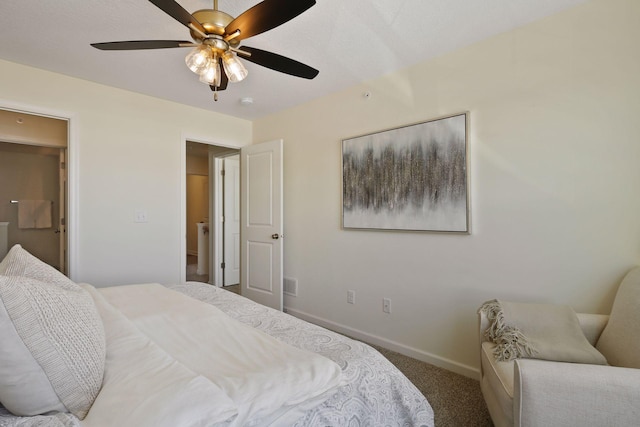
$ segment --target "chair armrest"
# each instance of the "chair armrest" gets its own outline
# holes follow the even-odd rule
[[[572,427],[591,425],[596,426],[637,426],[640,415],[640,369],[614,367],[610,366],[566,363],[529,359],[518,359],[514,365],[514,423],[516,427],[555,426]]]
[[[609,315],[595,314],[577,313],[578,320],[585,336],[590,343],[594,346],[596,345],[597,341],[608,322],[609,318]]]

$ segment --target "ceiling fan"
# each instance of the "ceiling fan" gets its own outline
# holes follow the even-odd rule
[[[224,12],[218,10],[218,0],[213,0],[213,9],[202,9],[191,14],[173,0],[148,0],[173,18],[190,29],[191,41],[161,40],[121,41],[90,44],[95,48],[102,50],[130,50],[193,47],[185,59],[187,66],[200,77],[200,81],[209,85],[217,102],[217,93],[227,88],[228,81],[235,82],[243,81],[248,72],[238,57],[276,71],[303,78],[312,79],[318,75],[319,71],[309,66],[278,54],[246,46],[240,46],[241,41],[274,28],[296,17],[314,5],[316,0],[265,0],[247,10],[235,18]]]

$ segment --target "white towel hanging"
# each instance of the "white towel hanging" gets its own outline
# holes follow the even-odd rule
[[[36,229],[48,228],[52,227],[52,200],[18,200],[18,227],[21,229],[38,228]]]

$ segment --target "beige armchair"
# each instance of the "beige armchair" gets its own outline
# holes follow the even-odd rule
[[[640,271],[637,267],[626,276],[619,288],[611,315],[577,314],[579,324],[587,340],[605,356],[609,364],[616,366],[558,362],[538,359],[522,358],[511,361],[497,361],[492,351],[496,345],[484,337],[490,323],[483,313],[479,313],[479,330],[481,345],[481,388],[492,419],[496,427],[511,426],[527,427],[610,426],[640,426],[640,345]]]

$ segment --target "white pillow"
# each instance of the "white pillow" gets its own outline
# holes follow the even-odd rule
[[[0,401],[8,410],[17,415],[34,415],[54,411],[69,411],[81,419],[85,417],[101,387],[104,371],[106,349],[103,325],[92,298],[85,290],[51,267],[31,255],[17,244],[10,251],[0,265],[0,340],[2,344],[0,351]]]
[[[628,272],[618,289],[608,322],[597,343],[596,347],[606,358],[610,365],[631,368],[640,368],[640,266]]]

